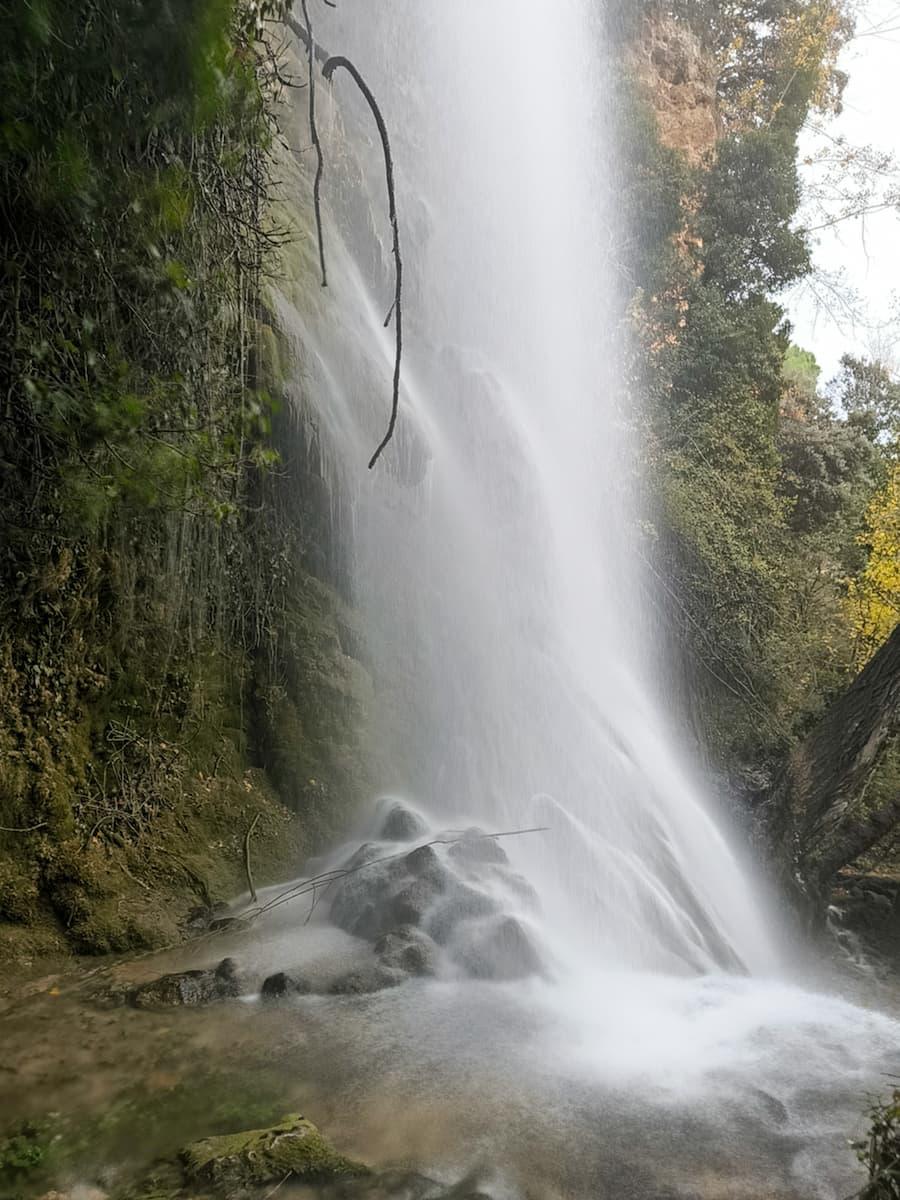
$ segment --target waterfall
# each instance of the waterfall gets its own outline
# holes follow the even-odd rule
[[[302,431],[321,463],[333,502],[334,576],[360,614],[376,693],[371,723],[381,794],[427,812],[431,830],[542,830],[506,840],[505,895],[524,898],[514,917],[540,945],[542,969],[516,975],[480,970],[473,911],[497,911],[473,871],[460,893],[471,907],[445,939],[439,910],[428,927],[447,967],[399,986],[333,987],[335,965],[391,956],[352,882],[315,911],[281,906],[253,943],[259,972],[296,964],[322,994],[297,1000],[310,1071],[338,1134],[376,1159],[426,1162],[452,1176],[482,1156],[509,1182],[496,1195],[752,1195],[833,1197],[853,1190],[846,1135],[858,1125],[866,1088],[897,1054],[894,1021],[790,984],[774,922],[715,795],[707,794],[677,734],[654,576],[641,565],[646,512],[638,464],[640,414],[625,383],[627,219],[618,209],[615,122],[601,15],[594,0],[341,0],[337,9],[311,3],[319,51],[348,55],[376,94],[391,136],[405,269],[402,401],[396,435],[372,472],[365,467],[384,432],[391,404],[393,264],[380,142],[367,106],[344,72],[315,90],[325,161],[322,194],[328,289],[315,286],[318,256],[310,230],[295,249],[303,282],[275,291],[276,316],[295,347],[294,393]],[[288,181],[308,214],[314,167],[304,92],[297,92],[283,129],[302,166]],[[386,842],[383,807],[362,820],[327,865],[368,864]],[[429,860],[405,845],[400,874]]]
[[[485,828],[547,827],[515,850],[539,892],[557,944],[611,965],[695,971],[721,966],[768,970],[775,958],[748,881],[669,730],[647,582],[638,565],[641,533],[629,410],[621,376],[623,224],[616,210],[616,165],[601,18],[591,0],[446,4],[443,0],[419,0],[379,7],[350,2],[316,20],[320,44],[351,54],[379,98],[393,140],[406,277],[403,383],[399,433],[372,473],[364,469],[389,409],[392,334],[383,324],[392,299],[390,245],[380,153],[367,107],[346,80],[318,89],[319,121],[327,152],[323,194],[330,287],[304,332],[301,352],[338,489],[353,496],[353,520],[344,529],[353,600],[364,616],[379,694],[379,737],[388,765],[384,788],[413,797],[447,825],[473,820]]]

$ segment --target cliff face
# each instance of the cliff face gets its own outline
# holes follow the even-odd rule
[[[628,73],[655,114],[660,142],[668,148],[680,151],[691,166],[699,166],[714,147],[720,135],[716,96],[717,66],[689,27],[666,14],[653,14],[643,17],[638,35],[629,48],[626,58]]]
[[[267,319],[265,280],[289,275],[300,294],[315,275],[309,264],[282,262],[280,167],[273,159],[277,73],[258,41],[259,5],[240,0],[212,11],[199,32],[192,6],[118,6],[108,22],[80,4],[48,6],[39,38],[28,6],[10,18],[14,32],[0,48],[5,100],[29,136],[0,142],[0,193],[5,204],[0,285],[0,716],[0,959],[68,948],[99,953],[172,942],[245,886],[245,839],[253,829],[253,872],[260,885],[293,875],[309,852],[342,823],[342,810],[369,791],[362,736],[372,686],[355,648],[360,641],[329,564],[328,499],[320,466],[287,422],[283,348]],[[294,243],[309,243],[310,214],[303,210]],[[110,87],[109,64],[129,63],[119,86]],[[90,130],[72,143],[59,131]]]

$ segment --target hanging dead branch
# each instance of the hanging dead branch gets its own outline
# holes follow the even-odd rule
[[[372,469],[393,436],[398,413],[402,346],[402,262],[395,192],[393,165],[388,132],[383,116],[373,94],[362,76],[352,62],[343,56],[337,55],[328,59],[322,69],[323,77],[330,82],[335,72],[342,67],[351,76],[370,107],[377,126],[383,149],[395,267],[395,293],[393,305],[393,316],[395,331],[395,353],[391,412],[386,433],[367,466]]]
[[[342,67],[353,79],[373,114],[382,144],[392,237],[392,250],[395,266],[395,288],[393,302],[384,323],[386,328],[393,318],[395,330],[395,346],[391,409],[386,432],[368,463],[368,469],[372,469],[393,437],[399,409],[400,380],[403,342],[402,317],[402,291],[403,269],[396,202],[393,161],[387,127],[375,97],[362,75],[351,61],[342,55],[334,55],[325,59],[322,68],[323,79],[331,82],[336,71]],[[318,52],[308,10],[308,0],[300,0],[304,21],[303,26],[288,15],[287,23],[306,48],[309,74],[308,100],[310,138],[318,156],[313,188],[313,202],[323,286],[327,286],[327,278],[321,210],[320,188],[324,170],[324,159],[316,123],[314,67]]]
[[[308,72],[308,121],[311,141],[316,153],[317,160],[313,188],[313,201],[322,283],[322,287],[327,287],[327,279],[320,197],[321,185],[324,169],[324,159],[316,122],[315,53],[315,43],[310,20],[307,0],[301,0],[301,7],[305,23]]]

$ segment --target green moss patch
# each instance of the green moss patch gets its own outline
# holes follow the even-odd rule
[[[339,1154],[312,1123],[300,1115],[290,1114],[273,1127],[207,1138],[189,1145],[181,1155],[189,1181],[226,1187],[245,1186],[283,1180],[287,1176],[320,1181],[340,1177],[360,1176],[368,1173],[368,1168]]]

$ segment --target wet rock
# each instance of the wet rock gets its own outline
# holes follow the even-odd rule
[[[344,878],[335,888],[330,907],[330,919],[346,932],[372,941],[398,923],[389,910],[391,899],[408,877],[401,860],[393,859],[385,862],[376,863]]]
[[[222,918],[227,911],[227,905],[220,901],[212,904],[207,904],[196,906],[189,911],[185,920],[186,928],[192,931],[201,931],[209,929],[213,921]]]
[[[193,1184],[211,1184],[226,1191],[281,1181],[289,1177],[312,1181],[366,1175],[368,1168],[339,1154],[312,1123],[299,1115],[291,1114],[274,1127],[203,1139],[188,1146],[182,1151],[181,1158],[188,1181]]]
[[[787,1124],[789,1116],[786,1106],[772,1094],[762,1089],[752,1088],[752,1094],[760,1103],[770,1121],[779,1127]]]
[[[308,981],[300,977],[293,976],[284,972],[278,972],[265,979],[261,988],[261,995],[263,999],[274,1000],[293,995],[309,994],[313,989]]]
[[[384,849],[376,843],[362,843],[358,848],[343,865],[342,870],[355,871],[381,857],[385,857]]]
[[[362,846],[347,862],[350,873],[334,887],[329,916],[338,927],[373,944],[381,968],[399,971],[404,976],[437,974],[443,946],[450,950],[457,964],[480,979],[519,979],[540,971],[539,956],[528,934],[513,915],[525,905],[537,907],[536,895],[523,878],[512,871],[504,849],[477,829],[470,829],[458,843],[419,845],[405,853],[380,858],[383,847]],[[339,982],[340,991],[368,991],[394,985],[366,971]]]
[[[388,928],[398,925],[420,925],[438,897],[444,889],[442,880],[437,880],[431,877],[426,876],[415,880],[400,890],[392,899],[389,911]]]
[[[417,813],[398,802],[389,811],[381,827],[380,836],[385,841],[413,841],[425,836],[428,831],[427,826],[424,821]]]
[[[893,912],[893,905],[887,896],[879,892],[868,890],[863,892],[863,897],[867,904],[871,905],[874,909],[882,913],[887,914]]]
[[[417,976],[430,976],[436,974],[438,966],[438,951],[432,939],[420,930],[411,926],[401,926],[378,939],[375,944],[375,951],[384,967]]]
[[[430,845],[424,845],[404,856],[403,861],[405,868],[413,875],[419,877],[426,877],[444,880],[448,873],[439,858],[434,846]]]
[[[537,892],[523,876],[514,872],[506,872],[504,876],[504,882],[507,888],[522,902],[529,908],[536,912],[541,908]]]
[[[128,994],[128,1003],[138,1008],[177,1006],[197,1006],[234,998],[240,995],[240,982],[235,961],[227,957],[215,968],[169,974],[132,989]]]
[[[498,981],[517,980],[544,973],[540,956],[531,939],[519,921],[512,917],[504,917],[482,928],[467,927],[466,931],[471,937],[461,938],[454,957],[475,978]]]
[[[331,995],[360,995],[369,994],[397,986],[404,982],[408,976],[401,970],[376,963],[352,971],[333,982],[328,990]]]
[[[476,866],[490,864],[508,866],[509,862],[506,852],[495,838],[487,836],[480,829],[474,828],[466,831],[462,838],[450,847],[449,857],[467,866]]]
[[[436,943],[443,945],[449,942],[457,926],[463,921],[484,919],[495,915],[500,911],[497,902],[485,894],[463,884],[456,884],[442,899],[429,915],[425,928]]]

